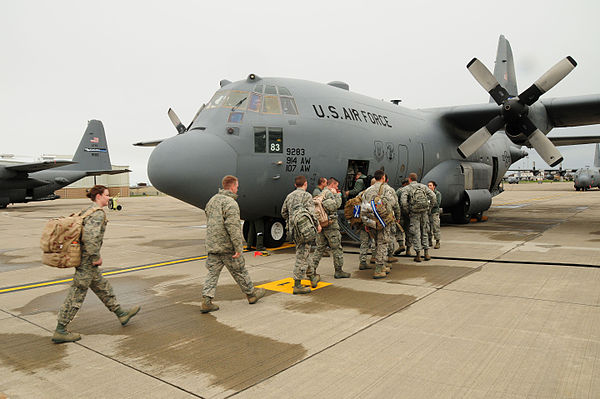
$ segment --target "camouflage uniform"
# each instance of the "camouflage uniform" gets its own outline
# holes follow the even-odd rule
[[[218,280],[221,270],[225,266],[237,283],[244,294],[251,295],[254,291],[254,286],[246,269],[243,254],[238,258],[232,258],[233,254],[243,252],[242,232],[239,207],[236,201],[237,195],[228,190],[219,189],[219,192],[210,199],[205,208],[207,223],[206,247],[208,254],[206,265],[208,272],[202,292],[205,297],[214,298]]]
[[[365,181],[366,177],[362,176],[356,180],[353,189],[348,191],[348,199],[350,199],[356,197],[359,193],[365,189]]]
[[[95,202],[83,212],[93,208],[98,209],[84,219],[81,242],[82,257],[80,266],[76,268],[72,284],[66,298],[59,311],[58,318],[58,323],[64,326],[70,323],[82,305],[89,287],[112,313],[119,309],[119,304],[114,293],[111,285],[102,275],[98,267],[93,265],[93,262],[97,261],[101,258],[100,253],[100,249],[103,243],[103,238],[107,222],[106,214]]]
[[[317,247],[313,256],[313,271],[315,273],[324,252],[329,244],[333,255],[334,270],[339,271],[343,268],[343,252],[341,244],[341,235],[337,217],[337,211],[342,202],[341,193],[334,194],[327,186],[322,190],[323,200],[323,207],[327,213],[331,222],[329,226],[322,228],[322,230],[317,236],[316,241]]]
[[[436,205],[433,206],[429,215],[429,240],[432,240],[432,237],[439,241],[441,238],[440,215],[440,207],[442,195],[440,191],[439,192],[436,187],[433,191],[436,197]]]
[[[300,188],[298,188],[287,196],[283,203],[281,213],[286,222],[288,229],[290,228],[289,219],[297,208],[303,207],[307,209],[312,216],[316,227],[318,224],[318,219],[316,215],[313,199],[311,194]],[[308,265],[309,265],[308,259],[310,254],[310,243],[296,243],[296,258],[294,270],[294,280],[301,280],[305,277]]]
[[[314,197],[321,194],[322,193],[322,189],[321,188],[317,186],[313,191],[312,194],[313,198]]]
[[[378,195],[381,185],[384,184],[381,196],[383,202],[389,211],[393,212],[396,219],[400,214],[400,210],[397,197],[393,189],[388,184],[377,182],[364,191],[363,197],[364,201],[371,201]],[[376,273],[383,268],[384,259],[388,251],[388,243],[393,240],[392,231],[392,225],[388,224],[383,230],[371,230],[376,243],[376,251],[375,253],[377,269],[376,267]]]
[[[408,238],[408,233],[410,224],[409,223],[409,219],[408,215],[401,206],[400,224],[404,232],[397,228],[396,239],[400,245],[400,246],[404,245],[409,248],[410,244]],[[402,194],[406,189],[407,185],[399,188],[396,192],[397,197],[400,204],[400,199]]]
[[[410,241],[410,244],[418,254],[421,249],[428,250],[428,230],[429,212],[428,210],[421,212],[411,212],[409,209],[409,205],[410,199],[417,188],[423,189],[428,197],[430,209],[436,204],[436,198],[434,193],[424,184],[413,181],[401,192],[401,202],[402,210],[408,214],[410,222],[409,221],[408,237]]]

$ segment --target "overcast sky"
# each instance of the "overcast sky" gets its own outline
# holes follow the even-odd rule
[[[261,76],[291,77],[322,82],[337,80],[348,82],[352,91],[382,99],[402,98],[404,107],[421,108],[488,102],[488,96],[465,68],[471,57],[478,57],[492,70],[499,34],[509,38],[515,58],[519,90],[523,90],[564,56],[571,55],[579,64],[574,71],[542,98],[600,93],[600,2],[589,0],[559,1],[362,1],[112,1],[4,1],[0,2],[0,116],[1,152],[33,157],[43,154],[73,154],[89,119],[100,119],[105,125],[112,163],[131,166],[131,184],[147,181],[146,162],[152,149],[132,147],[133,142],[168,137],[176,133],[165,112],[172,106],[186,125],[201,105],[209,100],[221,79],[240,80],[252,72]],[[594,144],[575,147],[560,147],[565,159],[563,167],[576,168],[592,162]],[[567,130],[557,129],[549,134],[600,134],[600,125]],[[530,155],[529,166],[547,166],[535,155]]]

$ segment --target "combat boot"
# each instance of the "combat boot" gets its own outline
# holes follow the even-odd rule
[[[359,265],[359,270],[361,270],[372,269],[373,267],[365,262],[361,262]]]
[[[320,275],[315,273],[310,279],[311,285],[312,288],[316,288],[320,280]]]
[[[55,343],[60,343],[73,342],[77,341],[81,339],[81,334],[71,332],[66,330],[66,326],[59,323],[53,335],[52,340]]]
[[[399,259],[393,256],[389,255],[388,255],[385,260],[387,261],[385,262],[392,263],[398,260]]]
[[[254,304],[261,298],[265,295],[265,289],[261,288],[254,288],[254,290],[252,294],[247,294],[247,297],[249,304]]]
[[[343,268],[341,267],[335,269],[334,278],[338,279],[343,278],[349,278],[351,275],[351,273],[345,272],[341,269]]]
[[[383,265],[377,265],[377,267],[376,267],[373,275],[373,279],[379,279],[384,278],[388,275],[386,273]]]
[[[374,255],[372,255],[371,259],[370,257],[370,262],[371,264],[375,264],[376,262],[376,256]]]
[[[212,302],[212,298],[207,296],[203,296],[203,300],[201,306],[201,312],[204,313],[208,313],[210,312],[219,310],[219,306],[217,304],[213,304]]]
[[[428,241],[428,243],[429,247],[433,247],[433,243],[431,237]]]
[[[294,295],[299,294],[307,294],[311,292],[311,287],[307,287],[302,285],[301,282],[301,280],[293,280],[295,281],[293,289],[293,293]]]
[[[421,262],[422,260],[422,259],[420,255],[420,251],[416,251],[416,256],[415,254],[414,261],[417,262]]]
[[[440,240],[436,240],[436,245],[435,243],[434,249],[439,249],[440,247]]]
[[[431,258],[429,254],[428,249],[425,249],[424,252],[424,260],[427,261],[431,260]]]
[[[408,246],[407,245],[406,250],[405,256],[410,257],[412,256],[410,249],[412,247]]]
[[[406,247],[403,245],[401,245],[394,253],[394,255],[399,255],[406,250]]]
[[[388,274],[391,272],[391,267],[388,265],[384,265],[384,269],[383,267],[385,273]]]
[[[120,306],[115,312],[120,322],[123,326],[127,324],[131,318],[137,314],[141,308],[140,306],[135,306],[126,311],[122,310]]]

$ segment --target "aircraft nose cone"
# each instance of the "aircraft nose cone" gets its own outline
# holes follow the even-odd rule
[[[203,208],[211,197],[216,193],[221,186],[221,181],[224,176],[230,174],[235,174],[237,164],[235,151],[219,137],[205,133],[197,133],[192,131],[169,138],[158,145],[153,151],[148,162],[148,176],[153,186],[162,192],[198,207]]]

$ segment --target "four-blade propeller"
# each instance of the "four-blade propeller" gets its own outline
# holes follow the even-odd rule
[[[577,64],[573,58],[569,56],[556,64],[528,88],[517,97],[511,98],[506,90],[499,84],[497,80],[484,64],[475,58],[468,63],[467,68],[478,82],[490,95],[501,108],[500,114],[491,120],[472,135],[459,146],[457,150],[463,158],[469,157],[483,145],[497,131],[504,127],[508,137],[515,137],[522,133],[537,152],[551,167],[560,163],[563,159],[561,154],[546,136],[536,126],[528,117],[528,107],[535,103],[540,96],[552,88],[572,71]]]

